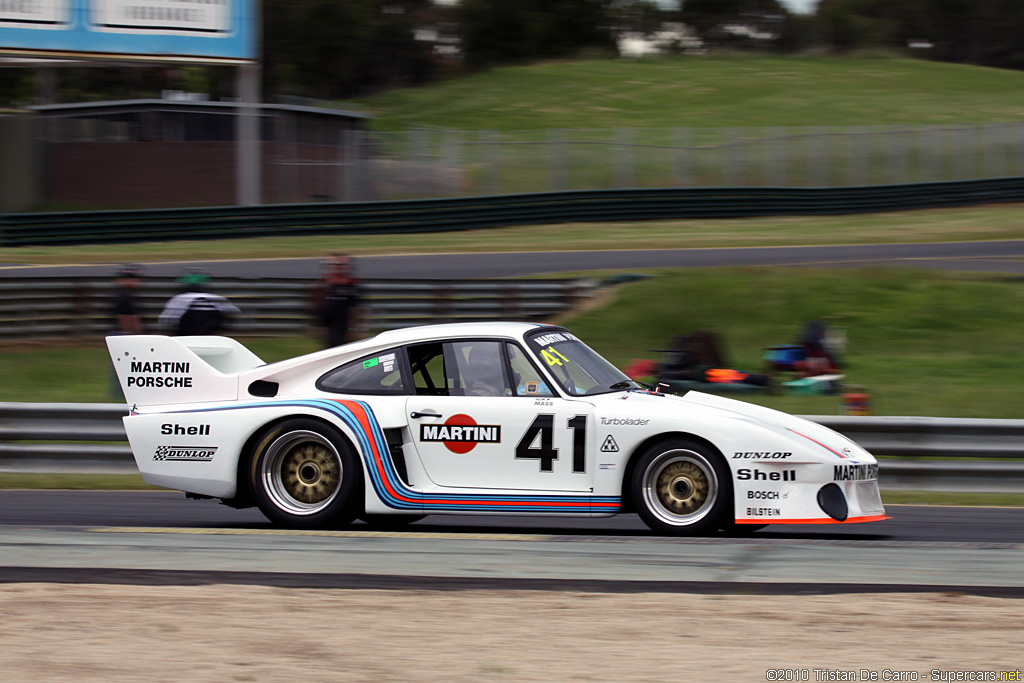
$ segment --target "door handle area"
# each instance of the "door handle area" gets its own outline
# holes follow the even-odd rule
[[[414,419],[425,417],[439,418],[443,416],[439,414],[432,412],[421,412],[415,411],[410,413],[410,417]]]

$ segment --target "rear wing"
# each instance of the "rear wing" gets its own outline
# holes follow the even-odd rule
[[[263,361],[235,340],[224,337],[207,336],[191,337],[171,337],[155,335],[116,335],[105,338],[122,391],[129,405],[138,406],[236,400],[238,395],[238,373],[264,365]]]

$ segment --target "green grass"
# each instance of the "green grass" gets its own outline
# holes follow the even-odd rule
[[[0,347],[0,402],[72,402],[95,403],[119,402],[123,400],[115,390],[115,381],[109,355],[102,339],[80,342],[47,342]],[[320,342],[309,337],[290,337],[286,338],[241,338],[240,340],[265,361],[272,362],[321,349]]]
[[[530,130],[551,128],[841,126],[1005,122],[1018,121],[1024,108],[1024,72],[898,58],[766,57],[725,56],[660,58],[635,61],[615,60],[554,61],[526,66],[506,67],[421,88],[395,90],[369,98],[339,102],[338,106],[372,114],[372,125],[381,131],[418,127],[464,130]]]
[[[1021,418],[1024,411],[1024,364],[1020,363],[1020,340],[1024,335],[1024,281],[905,270],[797,270],[750,268],[746,269],[694,269],[658,272],[656,277],[623,286],[612,303],[565,320],[578,335],[620,367],[633,358],[656,357],[650,349],[663,348],[674,335],[705,329],[718,331],[734,368],[756,372],[763,368],[762,353],[766,346],[794,341],[804,320],[834,318],[848,331],[846,382],[866,387],[872,396],[875,414],[960,417]],[[838,396],[765,396],[744,394],[741,398],[793,413],[832,414],[839,412]]]
[[[510,193],[625,187],[861,185],[935,181],[1021,173],[1015,130],[987,130],[988,124],[1015,124],[1024,110],[1024,73],[895,57],[775,57],[730,55],[709,57],[671,57],[634,61],[603,59],[549,62],[502,68],[413,89],[394,90],[363,99],[338,102],[338,106],[370,113],[374,149],[390,162],[405,161],[411,170],[430,162],[430,173],[448,195]],[[392,182],[383,193],[389,199],[424,196],[420,183]],[[894,135],[892,127],[911,131]]]
[[[866,387],[872,396],[876,414],[1001,418],[1021,418],[1024,411],[1024,364],[1020,363],[1020,341],[1024,336],[1024,280],[900,269],[834,270],[764,268],[656,270],[652,278],[620,286],[606,304],[562,320],[591,345],[621,367],[634,358],[658,357],[651,349],[664,348],[672,336],[706,328],[718,332],[734,369],[762,371],[765,346],[793,341],[805,320],[833,318],[848,331],[847,382]],[[75,346],[14,347],[0,350],[0,401],[61,402],[100,402],[113,400],[108,356],[99,341]],[[745,395],[741,398],[798,414],[833,414],[839,412],[838,396]],[[242,340],[269,363],[315,350],[318,343],[307,337]]]
[[[80,263],[150,263],[164,261],[319,257],[341,249],[357,255],[545,250],[652,249],[773,246],[1019,239],[1024,238],[1020,205],[998,205],[994,206],[834,216],[678,220],[628,223],[618,222],[510,227],[481,230],[401,235],[364,235],[260,238],[80,246],[0,248],[0,264],[35,264],[43,266]],[[41,268],[36,274],[47,275],[47,269]],[[6,268],[0,265],[0,277]]]

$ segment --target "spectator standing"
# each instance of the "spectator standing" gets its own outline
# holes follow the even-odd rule
[[[183,291],[171,298],[165,306],[159,318],[160,325],[173,329],[178,336],[208,335],[216,335],[225,327],[231,317],[240,314],[240,310],[225,297],[207,292],[209,277],[206,273],[192,272],[179,279]]]
[[[313,292],[315,316],[327,348],[343,344],[354,339],[353,332],[363,329],[363,318],[364,312],[359,282],[354,273],[350,257],[345,254],[334,254],[325,261],[325,273]]]
[[[140,268],[136,266],[124,266],[118,271],[115,287],[111,311],[113,322],[114,334],[143,334],[144,330],[136,299],[142,273]]]

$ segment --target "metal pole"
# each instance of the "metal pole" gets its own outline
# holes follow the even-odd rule
[[[261,182],[260,115],[260,66],[256,64],[238,66],[236,81],[236,90],[238,101],[235,130],[236,134],[236,200],[238,205],[257,205],[261,203]]]

